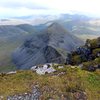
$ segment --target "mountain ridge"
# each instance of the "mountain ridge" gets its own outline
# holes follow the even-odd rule
[[[63,28],[62,27],[62,26],[57,23],[53,23],[53,24],[49,26],[49,27],[42,31],[38,34],[33,35],[33,37],[27,39],[25,43],[24,41],[24,44],[13,53],[13,60],[19,69],[20,68],[24,69],[27,68],[25,69],[32,67],[34,65],[48,63],[52,62],[52,60],[53,59],[55,59],[59,57],[61,58],[58,60],[53,61],[54,62],[60,63],[64,63],[67,53],[68,52],[74,49],[78,46],[84,43],[79,39],[76,37],[72,35]],[[48,61],[45,59],[48,58]],[[47,49],[47,51],[44,50]]]

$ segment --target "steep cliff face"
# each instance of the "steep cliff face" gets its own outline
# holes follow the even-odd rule
[[[54,24],[51,24],[48,28],[44,30],[39,33],[35,34],[30,38],[27,39],[22,46],[17,49],[16,50],[13,54],[13,60],[17,67],[17,68],[22,69],[28,69],[35,65],[39,64],[52,63],[50,62],[60,63],[64,63],[66,58],[67,52],[71,52],[70,51],[75,49],[78,46],[82,45],[83,43],[82,41],[65,30],[62,26],[57,23],[52,23]]]

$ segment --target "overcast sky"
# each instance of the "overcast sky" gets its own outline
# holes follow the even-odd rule
[[[34,15],[45,14],[43,15],[50,14],[56,14],[65,13],[74,12],[74,13],[76,12],[85,14],[90,15],[96,16],[100,17],[100,0],[0,0],[0,18],[7,18],[12,17],[27,16],[32,15],[36,14]]]

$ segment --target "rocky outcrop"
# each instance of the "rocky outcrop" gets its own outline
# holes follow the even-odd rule
[[[41,95],[41,93],[38,87],[36,86],[34,86],[32,92],[30,93],[26,93],[12,96],[8,96],[7,99],[8,100],[41,100],[39,99]]]
[[[41,92],[39,88],[40,87],[34,86],[32,92],[30,93],[26,93],[17,95],[9,96],[8,95],[7,100],[44,100],[44,98],[43,95],[44,92],[51,91],[49,88],[50,87],[45,86],[45,90]],[[87,100],[87,97],[86,92],[82,91],[72,90],[70,91],[65,94],[61,93],[58,95],[58,99],[55,99],[58,100],[73,100],[71,99],[76,100]],[[55,100],[52,95],[51,97],[50,97],[46,99],[45,100]]]
[[[82,46],[77,48],[75,52],[74,50],[73,52],[69,54],[69,56],[66,60],[66,64],[75,65],[73,66],[78,65],[79,65],[79,67],[85,70],[92,71],[96,71],[94,70],[100,69],[100,37],[96,38],[98,39],[91,39],[93,40],[88,39],[85,44],[85,45]]]
[[[82,44],[84,43],[79,39],[68,32],[60,25],[58,23],[54,23],[52,24],[48,27],[48,28],[44,30],[39,33],[35,34],[30,38],[27,39],[21,47],[17,48],[15,52],[13,54],[13,61],[19,70],[20,69],[28,69],[35,65],[49,63],[64,63],[67,55],[67,52],[71,52],[70,51],[75,49],[76,47],[81,45]]]
[[[53,65],[57,65],[55,64],[50,63],[42,65],[34,66],[30,69],[33,71],[36,71],[37,74],[43,75],[47,73],[52,73],[56,71],[53,67]]]
[[[30,50],[26,49],[27,50],[23,49],[18,49],[21,51],[17,51],[17,54],[13,56],[14,58],[14,62],[17,66],[17,68],[22,69],[28,69],[35,65],[40,64],[50,63],[50,62],[54,63],[54,62],[58,63],[63,62],[64,64],[64,59],[61,54],[57,52],[54,48],[50,46],[46,46],[46,47],[38,49],[36,48],[34,48]]]

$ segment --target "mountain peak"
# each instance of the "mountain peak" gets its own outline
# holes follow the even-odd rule
[[[48,31],[51,33],[55,33],[58,34],[59,33],[61,34],[66,33],[70,33],[68,32],[67,32],[65,28],[60,24],[56,22],[54,22],[48,27]]]
[[[52,24],[48,27],[59,26],[61,25],[57,22],[52,22]]]
[[[20,65],[20,70],[21,68],[24,69],[28,69],[35,65],[41,64],[54,62],[55,63],[64,63],[66,58],[67,52],[69,52],[73,50],[78,46],[80,46],[83,42],[79,39],[68,32],[58,23],[55,22],[53,23],[43,31],[42,31],[38,34],[34,35],[32,38],[27,41],[25,41],[23,45],[16,50],[13,55],[13,60],[17,67],[18,69]]]
[[[61,25],[57,22],[53,22],[51,25],[50,24],[48,28],[52,28],[50,27],[57,28],[61,28],[63,26]]]

